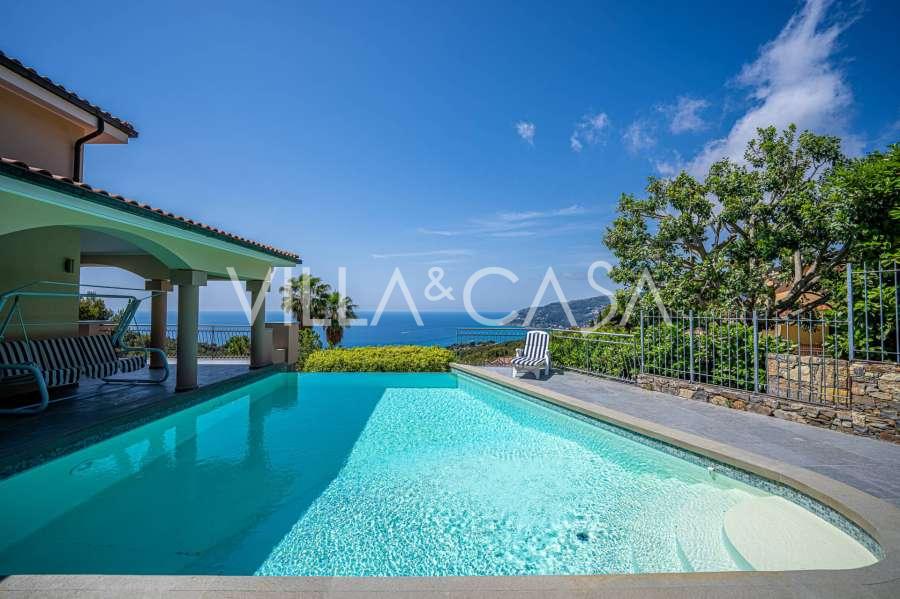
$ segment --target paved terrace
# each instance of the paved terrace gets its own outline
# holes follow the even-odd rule
[[[175,394],[175,367],[171,368],[170,378],[162,384],[110,384],[94,379],[83,379],[75,390],[62,390],[61,395],[74,397],[50,405],[42,413],[26,415],[0,415],[0,478],[21,466],[20,460],[55,449],[63,449],[70,443],[95,441],[118,430],[126,430],[160,413],[179,409],[208,398],[213,394],[226,391],[232,387],[268,373],[270,369],[250,370],[246,362],[221,362],[198,363],[198,390]],[[160,375],[159,371],[145,369],[128,375],[135,378],[147,378]]]
[[[900,507],[900,445],[856,436],[788,421],[684,399],[634,386],[571,372],[558,372],[543,380],[537,380],[528,375],[518,381],[612,409],[675,429],[694,434],[783,462],[808,469],[850,485]],[[511,378],[511,368],[485,367],[491,371]]]

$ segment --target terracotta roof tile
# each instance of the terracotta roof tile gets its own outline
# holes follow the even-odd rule
[[[38,73],[35,69],[26,66],[18,60],[8,56],[0,50],[0,65],[9,69],[47,90],[118,128],[131,138],[138,138],[138,132],[130,122],[120,119],[76,94],[60,84]]]
[[[75,182],[69,178],[53,174],[46,170],[31,166],[21,161],[0,156],[0,173],[18,174],[35,181],[49,183],[63,191],[74,195],[83,196],[91,194],[119,202],[122,209],[139,211],[157,214],[174,223],[190,230],[198,230],[202,233],[209,232],[220,238],[281,258],[300,263],[300,258],[297,254],[239,236],[191,219],[185,218],[120,195],[114,195],[104,190],[95,188],[82,182]]]

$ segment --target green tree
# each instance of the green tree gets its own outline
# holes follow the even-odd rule
[[[345,321],[356,318],[355,310],[356,306],[349,297],[342,296],[339,292],[335,291],[328,294],[325,298],[325,318],[328,322],[325,331],[327,343],[332,348],[339,345],[342,340],[344,332],[344,328],[350,325]]]
[[[102,298],[88,296],[86,297],[81,297],[79,301],[79,320],[86,321],[105,321],[110,319],[114,314],[112,310],[108,308]]]
[[[854,345],[860,352],[865,348],[896,348],[899,331],[896,323],[898,290],[894,278],[889,275],[879,281],[871,271],[878,265],[890,268],[900,260],[900,144],[894,144],[885,152],[874,152],[864,157],[849,161],[836,170],[832,179],[835,193],[842,193],[855,197],[855,205],[864,207],[856,217],[864,231],[849,258],[855,269],[853,298],[854,312]],[[846,272],[842,270],[831,273],[824,283],[833,299],[830,303],[829,317],[844,321],[848,317]],[[829,331],[828,346],[845,357],[849,352],[848,331],[841,326]],[[863,266],[869,267],[869,274],[865,276]],[[863,284],[864,277],[868,285]]]
[[[326,298],[331,292],[331,287],[320,278],[304,273],[297,277],[291,278],[288,286],[282,286],[280,290],[283,297],[283,309],[291,311],[301,328],[307,328],[309,320],[325,318],[326,310]]]
[[[297,370],[302,372],[309,356],[314,352],[322,349],[322,345],[321,340],[317,332],[311,328],[301,328],[299,331],[299,343],[297,365]]]
[[[226,355],[233,356],[247,356],[250,352],[250,339],[245,335],[237,335],[229,338],[223,346],[223,350]]]
[[[650,274],[666,305],[675,310],[702,309],[796,309],[801,303],[809,309],[809,292],[820,296],[814,303],[825,303],[829,295],[828,279],[871,237],[871,226],[885,220],[897,202],[886,195],[884,178],[892,169],[890,161],[856,166],[842,155],[838,137],[817,135],[807,131],[798,135],[793,125],[780,133],[773,127],[759,129],[757,138],[748,143],[744,165],[725,158],[712,165],[702,182],[684,171],[672,180],[649,178],[646,199],[623,193],[617,206],[618,215],[606,232],[604,241],[620,261],[610,274],[612,279],[624,286],[623,295],[628,296],[639,286],[644,271]],[[648,308],[654,299],[645,294],[642,300]],[[784,290],[776,299],[776,288]]]

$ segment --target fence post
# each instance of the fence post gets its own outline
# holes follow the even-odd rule
[[[848,356],[850,361],[854,360],[855,349],[854,346],[854,340],[853,289],[852,268],[852,264],[848,263],[846,271],[847,273],[847,298],[848,320],[847,324],[848,334]]]
[[[644,372],[644,314],[642,309],[640,312],[640,373],[643,374]]]
[[[693,384],[695,378],[694,369],[694,330],[693,309],[689,313],[689,368],[690,380]]]
[[[754,381],[754,392],[759,393],[759,351],[758,343],[759,339],[758,328],[758,319],[757,312],[754,307],[752,316],[753,336],[753,347]]]

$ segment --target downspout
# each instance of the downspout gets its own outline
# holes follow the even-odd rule
[[[94,131],[76,140],[74,146],[74,156],[73,173],[72,177],[74,181],[81,182],[83,178],[83,164],[84,144],[89,141],[97,137],[103,133],[105,129],[105,121],[101,118],[97,116],[97,129]]]

